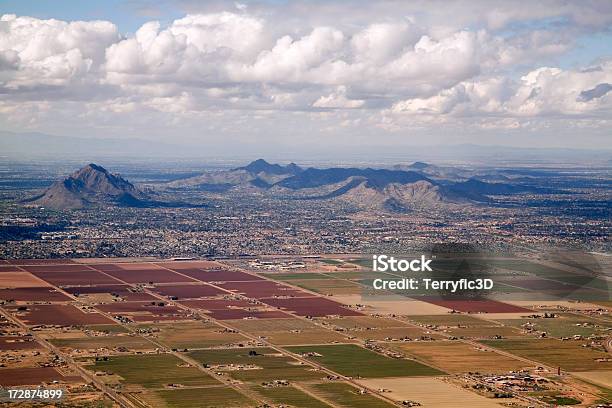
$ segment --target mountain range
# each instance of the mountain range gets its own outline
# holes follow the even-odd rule
[[[433,166],[422,162],[396,166],[390,169],[354,168],[303,168],[293,163],[287,165],[273,164],[259,158],[245,166],[227,170],[207,172],[197,176],[157,185],[156,189],[170,195],[178,190],[197,191],[216,194],[264,194],[272,198],[298,200],[337,200],[365,210],[377,210],[397,212],[405,212],[417,208],[453,205],[485,204],[493,202],[491,196],[508,195],[524,193],[543,193],[552,192],[519,183],[486,182],[473,176],[466,170]],[[170,204],[152,200],[150,191],[146,193],[118,175],[112,174],[99,165],[89,164],[63,180],[56,182],[42,194],[27,200],[29,204],[59,209],[82,208],[97,205],[112,205],[137,207],[158,206],[169,206]],[[500,175],[494,174],[489,177],[495,179]],[[513,179],[503,176],[505,181]]]
[[[223,192],[233,188],[250,189],[248,188],[263,189],[268,188],[288,177],[294,176],[302,172],[302,168],[293,163],[286,166],[282,166],[278,164],[271,164],[262,159],[258,159],[245,166],[223,171],[209,172],[193,177],[181,180],[177,180],[168,184],[169,188],[196,188],[204,191],[219,192]]]

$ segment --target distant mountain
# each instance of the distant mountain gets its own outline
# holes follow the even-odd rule
[[[301,172],[302,168],[298,166],[294,163],[284,166],[277,164],[271,164],[263,159],[258,159],[245,166],[233,170],[244,170],[252,174],[256,175],[262,173],[272,174],[277,175],[297,174]]]
[[[284,166],[277,164],[271,164],[262,159],[258,159],[245,166],[223,171],[211,172],[182,180],[178,180],[168,184],[168,187],[175,188],[197,188],[205,191],[218,192],[223,192],[232,189],[266,189],[278,182],[286,178],[294,176],[302,172],[304,170],[294,163]]]
[[[352,177],[357,177],[361,178],[366,182],[368,187],[377,188],[381,188],[391,183],[407,184],[422,180],[428,180],[424,175],[414,172],[381,169],[337,168],[319,169],[313,168],[308,168],[298,174],[276,183],[279,186],[295,190],[300,189],[317,187],[337,183]]]
[[[321,169],[309,168],[294,176],[285,179],[275,184],[273,189],[283,191],[296,198],[310,200],[338,200],[366,210],[378,210],[396,212],[406,212],[412,209],[451,204],[464,204],[470,202],[470,198],[452,191],[418,172],[410,171],[381,169],[337,168]]]
[[[415,171],[425,175],[429,178],[438,180],[457,181],[464,180],[474,175],[470,170],[447,166],[440,166],[422,162],[415,162],[408,165],[400,164],[393,166],[393,170],[410,171]]]
[[[424,162],[415,162],[410,165],[406,167],[417,170],[423,170],[427,168],[433,166],[429,164]]]
[[[172,188],[191,188],[220,193],[231,189],[236,192],[265,194],[269,197],[281,199],[306,200],[336,200],[367,210],[377,210],[397,212],[404,212],[419,208],[428,208],[439,206],[490,203],[495,200],[489,196],[517,194],[526,192],[549,193],[543,189],[515,183],[511,179],[502,175],[485,173],[477,176],[490,177],[492,181],[509,181],[507,182],[486,182],[474,177],[476,172],[470,169],[443,167],[421,162],[395,166],[391,169],[353,168],[302,168],[293,163],[287,165],[271,164],[261,158],[243,166],[231,170],[205,173],[198,176],[172,182],[167,185]]]
[[[473,198],[478,197],[494,195],[510,195],[524,193],[538,193],[542,194],[561,193],[561,191],[550,189],[541,188],[519,184],[514,184],[497,182],[491,183],[472,178],[466,181],[453,184],[449,186],[449,190],[458,194],[463,194],[464,196]]]
[[[380,210],[392,212],[407,212],[413,209],[437,206],[453,203],[457,204],[466,201],[446,194],[445,190],[439,186],[434,184],[430,181],[422,180],[408,183],[389,183],[383,186],[375,186],[364,181],[342,194],[338,196],[339,200],[349,203],[357,207],[368,210]]]
[[[109,173],[105,168],[92,163],[82,168],[63,180],[56,182],[42,194],[26,201],[30,204],[57,209],[75,209],[98,205],[147,206],[147,196],[128,181],[117,175]]]

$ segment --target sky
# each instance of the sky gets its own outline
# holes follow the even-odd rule
[[[326,146],[331,152],[361,145],[391,151],[417,146],[464,144],[612,149],[612,2],[605,0],[563,1],[554,0],[532,1],[467,0],[447,1],[336,0],[318,1],[230,1],[152,0],[38,1],[7,0],[0,2],[0,130],[90,138],[133,138],[195,147],[234,150],[244,146],[268,151]]]

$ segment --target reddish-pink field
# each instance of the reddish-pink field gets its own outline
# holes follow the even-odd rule
[[[96,271],[90,270],[86,272],[31,272],[36,276],[54,285],[59,286],[90,285],[116,284],[121,283],[111,277]]]
[[[345,308],[340,304],[334,301],[320,297],[306,297],[304,298],[293,298],[287,299],[275,298],[259,299],[263,302],[272,306],[291,311],[301,316],[309,316],[318,317],[331,315],[350,316],[361,316],[363,313]]]
[[[17,301],[69,301],[73,300],[61,292],[49,287],[24,287],[26,288],[4,289],[0,289],[0,300],[8,301],[12,300]]]
[[[74,286],[61,288],[64,290],[76,296],[92,294],[105,294],[103,293],[113,294],[120,297],[124,300],[129,301],[155,301],[156,297],[144,292],[134,292],[129,290],[130,286],[123,284],[119,284],[115,285],[87,286]]]
[[[167,268],[179,270],[184,269],[191,269],[195,268],[208,269],[216,269],[220,266],[217,262],[213,261],[176,261],[172,262],[158,262],[154,264]]]
[[[71,305],[57,304],[50,304],[48,305],[28,305],[26,310],[18,310],[20,306],[7,306],[5,309],[12,313],[20,320],[29,325],[60,325],[65,326],[76,325],[99,324],[113,324],[114,322],[103,315],[98,313],[86,313]]]
[[[81,377],[75,376],[64,376],[53,367],[37,367],[33,368],[0,368],[0,385],[4,386],[39,385],[42,383],[49,383],[53,381],[58,381],[71,383],[80,382],[82,381]]]
[[[186,275],[205,282],[240,281],[256,281],[263,280],[263,278],[242,272],[238,271],[220,270],[185,269],[176,269]]]
[[[168,297],[172,296],[181,299],[199,298],[206,297],[210,297],[224,294],[225,292],[213,286],[201,283],[203,284],[166,285],[157,287],[152,290],[155,292]]]
[[[65,264],[75,264],[75,262],[70,259],[20,259],[16,260],[9,260],[4,262],[14,265],[42,265]]]
[[[151,316],[159,317],[163,317],[167,319],[183,319],[187,317],[188,312],[175,306],[165,304],[162,306],[158,305],[163,302],[114,302],[116,303],[96,305],[96,308],[102,311],[115,315],[119,315],[127,313],[145,313]]]
[[[162,302],[157,301],[155,302],[116,302],[97,305],[96,308],[102,311],[110,313],[122,313],[145,312],[160,314],[165,314],[182,313],[182,310],[172,305],[168,305]]]
[[[177,302],[190,308],[200,309],[205,310],[221,310],[233,307],[238,307],[242,308],[251,307],[257,307],[258,305],[250,302],[246,300],[236,300],[214,299],[207,299],[203,300],[189,300]]]
[[[93,270],[85,265],[36,265],[34,266],[24,266],[21,267],[29,272],[87,272]]]
[[[32,336],[2,336],[0,339],[0,350],[19,350],[36,349],[41,348],[41,345],[34,340]]]
[[[143,314],[141,315],[130,315],[129,317],[132,321],[137,322],[153,322],[170,321],[189,320],[193,320],[186,315],[176,315],[178,316],[170,315],[159,315]]]
[[[0,265],[0,273],[5,272],[19,272],[23,271],[23,270],[16,266],[6,265]]]
[[[228,320],[250,318],[266,319],[283,318],[290,318],[291,315],[284,313],[280,311],[256,311],[236,309],[226,309],[224,310],[213,310],[209,312],[206,312],[206,314],[215,319],[220,320]]]
[[[263,281],[243,282],[230,282],[217,284],[219,286],[237,293],[242,294],[248,297],[257,298],[263,298],[280,296],[295,297],[310,297],[313,295],[303,291],[294,289],[294,288],[271,281],[261,280]]]
[[[123,269],[107,270],[105,272],[118,279],[128,283],[162,283],[185,282],[193,282],[193,279],[181,275],[165,269],[152,269],[139,269],[127,270]],[[100,268],[97,265],[96,268]]]
[[[419,297],[418,299],[423,301],[457,311],[469,313],[516,313],[531,312],[529,309],[493,300],[455,300],[426,297]]]

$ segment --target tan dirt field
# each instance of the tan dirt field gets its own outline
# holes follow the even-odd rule
[[[0,288],[6,288],[10,289],[14,288],[35,287],[46,287],[51,285],[33,275],[28,272],[4,272],[0,274]]]
[[[528,308],[532,306],[537,313],[539,308],[554,309],[558,307],[577,309],[584,310],[595,310],[601,307],[594,304],[583,302],[579,302],[563,300],[545,300],[541,301],[521,300],[509,300],[505,302],[512,304]]]
[[[571,373],[575,376],[588,382],[602,386],[608,388],[612,388],[612,371],[586,371],[588,372],[583,372]]]
[[[502,407],[489,399],[458,387],[436,378],[421,378],[412,377],[408,378],[390,378],[363,380],[357,381],[362,385],[376,389],[386,389],[391,391],[383,394],[397,401],[409,400],[420,403],[422,408],[454,408],[459,407],[482,408],[497,408]]]
[[[239,320],[227,320],[226,323],[239,330],[240,330],[255,334],[265,334],[272,331],[280,331],[301,330],[316,329],[319,327],[305,320],[294,318],[288,318],[286,319],[250,320],[237,319]]]
[[[430,315],[447,314],[449,309],[422,301],[414,300],[398,296],[386,296],[378,299],[363,297],[354,293],[353,295],[345,295],[333,296],[332,299],[348,305],[362,304],[367,306],[366,312],[373,313],[389,314],[408,315]]]
[[[339,333],[334,332],[320,328],[322,329],[307,330],[296,332],[291,332],[285,331],[281,332],[277,331],[270,332],[263,334],[267,340],[274,344],[283,345],[297,345],[320,344],[339,342],[345,343],[349,341],[346,337]]]
[[[519,370],[530,365],[520,360],[502,355],[489,350],[484,346],[481,348],[461,342],[451,341],[434,341],[432,342],[417,342],[397,344],[392,347],[395,348],[422,361],[449,373],[461,373],[477,371],[484,373],[505,373],[512,370]]]
[[[478,314],[477,316],[482,319],[493,321],[511,319],[520,319],[524,318],[529,315],[534,314],[542,314],[544,313],[539,313],[533,312],[535,313],[494,313]]]
[[[394,319],[382,317],[366,316],[347,316],[341,318],[331,319],[327,319],[328,323],[351,330],[356,329],[380,328],[403,327],[409,327],[400,321]]]

